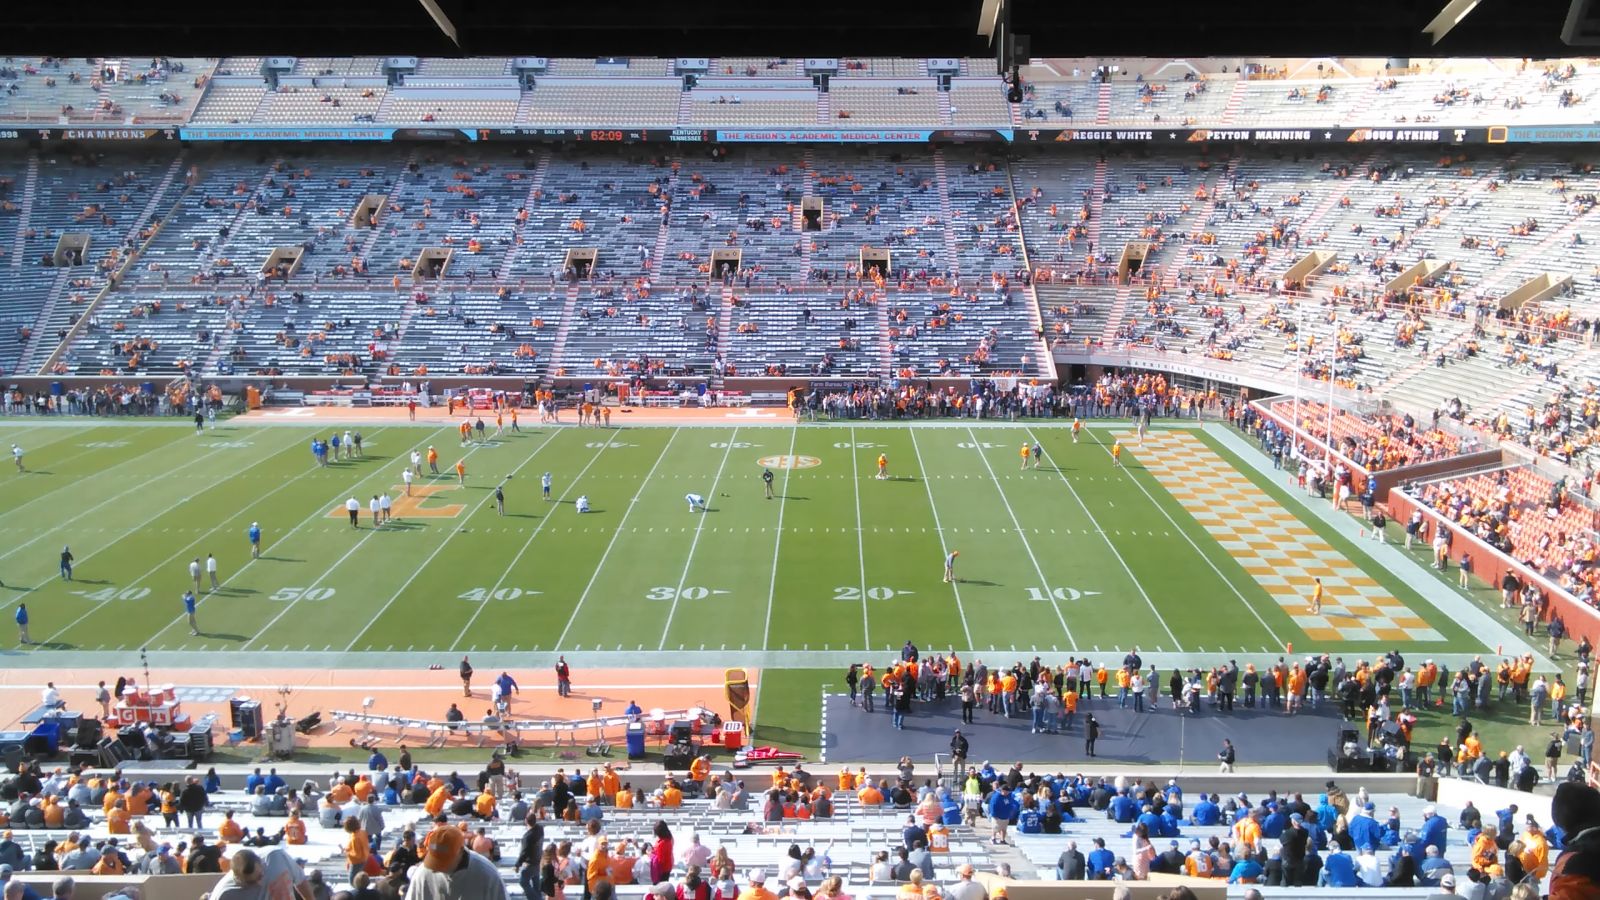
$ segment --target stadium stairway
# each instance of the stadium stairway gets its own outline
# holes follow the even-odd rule
[[[815,124],[826,126],[832,124],[831,100],[830,95],[826,92],[818,91],[815,120]]]
[[[40,162],[38,152],[29,153],[18,204],[19,210],[16,234],[11,252],[11,268],[21,268],[24,264],[26,237],[38,188]]]
[[[952,125],[952,112],[949,92],[945,90],[937,91],[938,113],[940,125]]]
[[[385,201],[385,211],[395,203],[403,189],[405,174],[411,171],[411,166],[417,162],[418,150],[413,150],[397,172],[392,182]],[[359,256],[364,260],[368,259],[373,249],[386,229],[380,225],[380,227],[368,228],[368,232],[359,249]]]
[[[672,231],[671,226],[671,217],[670,212],[663,216],[650,259],[647,265],[649,272],[657,278],[664,268]],[[675,169],[669,176],[663,191],[666,198],[676,198],[679,181],[679,173]]]
[[[935,149],[933,155],[934,169],[939,198],[944,237],[945,249],[948,256],[948,265],[958,281],[961,273],[960,259],[955,232],[955,210],[952,202],[947,163],[943,149]],[[941,92],[941,97],[948,97],[945,93]]]
[[[1496,296],[1496,289],[1503,286],[1508,289],[1515,289],[1518,285],[1511,283],[1511,276],[1524,261],[1551,259],[1552,250],[1569,240],[1581,225],[1586,225],[1595,208],[1591,208],[1573,217],[1551,232],[1540,242],[1496,266],[1494,272],[1477,286],[1476,290],[1484,296]]]
[[[1100,125],[1109,124],[1112,102],[1112,90],[1109,83],[1102,83],[1098,85],[1095,123]]]
[[[556,374],[557,367],[561,365],[576,312],[580,291],[579,282],[572,282],[567,285],[562,311],[550,354],[551,365],[547,370],[546,379],[542,382],[547,388],[550,383],[549,378]]]
[[[1233,83],[1228,100],[1219,119],[1220,124],[1227,125],[1234,122],[1238,113],[1244,102],[1246,81],[1242,79],[1237,79]]]
[[[803,210],[796,209],[797,219],[796,231],[801,243],[801,273],[808,278],[812,270],[812,239],[806,234],[801,226],[803,219]],[[804,196],[815,196],[816,176],[814,154],[808,146],[803,155]],[[821,228],[826,229],[827,216],[825,209]]]
[[[553,156],[548,150],[541,154],[530,176],[528,190],[521,206],[522,210],[528,211],[530,221],[532,208],[538,203],[543,188],[545,177],[551,167]],[[517,248],[523,244],[527,221],[516,221],[504,254],[497,268],[498,276],[496,283],[502,285],[510,282],[514,256]]]
[[[153,221],[164,205],[169,208],[173,202],[166,199],[167,193],[187,163],[187,152],[180,150],[157,185],[144,209],[129,229],[129,235],[137,238],[147,225]]]
[[[1103,156],[1096,162],[1090,197],[1088,199],[1090,210],[1090,220],[1088,224],[1088,246],[1095,253],[1103,250],[1100,244],[1100,235],[1103,219],[1108,177],[1107,160]]]
[[[44,301],[32,325],[32,339],[17,365],[17,372],[32,374],[37,372],[44,358],[57,347],[60,341],[51,325],[67,285],[71,280],[71,270],[58,270],[53,278]]]
[[[733,326],[735,293],[732,285],[725,284],[722,288],[717,317],[717,336],[716,353],[725,359],[730,356],[731,336]],[[722,380],[721,376],[712,375],[711,386],[721,390]]]

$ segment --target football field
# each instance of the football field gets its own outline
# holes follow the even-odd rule
[[[1419,594],[1409,573],[1390,571],[1285,493],[1283,482],[1246,465],[1212,431],[1158,427],[1138,446],[1125,423],[1093,423],[1078,439],[1060,423],[776,424],[601,429],[535,425],[463,448],[453,428],[398,423],[365,430],[365,458],[316,466],[309,441],[333,427],[228,423],[199,435],[179,423],[0,421],[0,442],[24,446],[28,473],[0,472],[0,599],[8,627],[19,601],[30,609],[33,655],[64,651],[260,651],[259,666],[290,653],[334,653],[377,666],[431,652],[448,667],[446,652],[618,652],[669,663],[675,654],[711,654],[716,664],[835,664],[837,654],[892,651],[904,643],[982,653],[1103,654],[1136,645],[1147,652],[1190,654],[1332,651],[1358,655],[1400,647],[1431,654],[1490,651],[1503,636],[1480,633]],[[191,635],[181,609],[191,559],[218,559],[222,589],[199,595],[199,635]],[[424,472],[405,498],[401,475],[412,450],[438,449],[441,475]],[[395,498],[395,520],[375,529],[366,506],[380,492]],[[253,521],[265,532],[261,559],[251,560],[245,533]],[[1314,577],[1327,585],[1322,613],[1305,610]],[[56,574],[63,545],[77,557],[72,582]],[[1041,463],[1022,468],[1023,443],[1042,446]],[[359,528],[351,528],[343,505],[353,496],[361,506]],[[941,578],[947,552],[958,551],[954,584]],[[1108,448],[1119,436],[1128,445],[1118,468]],[[774,499],[764,497],[762,472],[773,470]],[[689,493],[703,494],[710,508],[691,512]],[[549,501],[539,495],[544,472],[554,481]],[[495,486],[505,491],[505,515],[494,507]],[[452,471],[459,459],[468,473],[462,487]],[[877,478],[878,456],[888,459],[888,478]]]

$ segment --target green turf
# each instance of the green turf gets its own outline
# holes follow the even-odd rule
[[[1061,425],[900,427],[835,425],[597,429],[535,427],[463,449],[450,429],[397,425],[369,430],[366,458],[317,469],[308,451],[311,428],[226,424],[201,436],[182,426],[86,423],[80,428],[40,427],[14,420],[0,423],[0,442],[25,444],[30,474],[0,476],[0,575],[4,608],[28,601],[34,638],[46,649],[454,651],[562,650],[886,651],[911,638],[926,648],[955,647],[1006,658],[1024,653],[1107,652],[1137,643],[1146,651],[1279,652],[1286,637],[1301,650],[1318,650],[1278,606],[1134,458],[1123,471],[1111,468],[1103,429],[1088,429],[1078,445]],[[437,445],[445,475],[418,480],[445,487],[425,505],[461,504],[454,518],[408,518],[374,531],[364,502],[382,489],[396,495],[408,452]],[[1426,648],[1472,653],[1485,646],[1328,528],[1305,520],[1448,637]],[[225,589],[201,597],[201,636],[190,636],[180,616],[188,561],[211,552],[220,560]],[[776,500],[763,498],[760,459],[797,454],[813,466],[776,470]],[[1043,443],[1046,465],[1019,472],[1017,448],[1026,436]],[[77,581],[56,579],[56,558],[64,543],[78,556]],[[266,535],[264,558],[249,562],[244,531],[259,520]],[[350,495],[364,504],[360,530],[333,514]],[[941,561],[947,549],[960,550],[957,585],[942,583]],[[1293,513],[1281,487],[1234,462]],[[692,490],[709,498],[710,512],[691,514],[683,497]],[[449,466],[464,456],[470,477],[456,490]],[[504,482],[509,515],[496,515],[491,490]],[[554,475],[552,502],[539,500],[538,475]],[[889,457],[889,479],[873,477],[878,454]],[[574,499],[588,495],[594,512],[577,515]],[[1345,654],[1388,649],[1343,643]]]

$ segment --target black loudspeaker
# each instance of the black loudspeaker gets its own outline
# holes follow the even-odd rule
[[[74,746],[88,748],[96,746],[103,734],[103,724],[99,719],[85,718],[79,722],[74,739]]]
[[[134,758],[135,754],[119,740],[104,736],[97,745],[100,767],[111,769],[117,768],[120,764]]]
[[[694,758],[691,748],[683,745],[673,745],[664,756],[664,768],[669,771],[688,771]]]
[[[69,759],[70,766],[75,769],[98,766],[100,762],[100,753],[95,749],[76,749],[71,752]]]
[[[147,742],[144,733],[136,726],[124,726],[118,732],[117,739],[131,751],[137,752],[146,748]]]
[[[687,720],[674,721],[670,728],[668,739],[670,743],[688,742],[693,740],[693,723]]]

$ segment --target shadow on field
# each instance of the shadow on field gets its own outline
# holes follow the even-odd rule
[[[72,583],[80,584],[101,585],[106,585],[111,583],[107,580],[101,579],[89,579],[76,578],[71,579]]]
[[[777,494],[776,497],[781,500],[790,501],[809,501],[810,497],[797,496],[781,494]]]
[[[266,561],[272,561],[290,563],[298,563],[305,562],[305,559],[295,558],[291,558],[271,556],[263,556],[259,558]]]
[[[997,587],[1004,585],[990,581],[974,579],[956,578],[956,583],[965,584],[980,586]]]
[[[47,641],[33,644],[32,646],[39,649],[56,650],[71,650],[80,649],[77,645],[63,641]]]
[[[212,638],[224,641],[241,644],[246,642],[250,639],[243,635],[227,633],[220,633],[210,632],[202,630],[200,636],[206,638]]]
[[[506,517],[530,519],[536,519],[540,517],[534,514],[518,513],[508,513]]]
[[[791,729],[768,725],[759,726],[760,740],[763,744],[772,743],[786,744],[792,746],[806,744],[814,745],[817,739],[816,732],[809,733],[797,732]]]
[[[377,530],[414,530],[426,527],[420,523],[416,523],[402,520],[391,520],[379,526]]]

